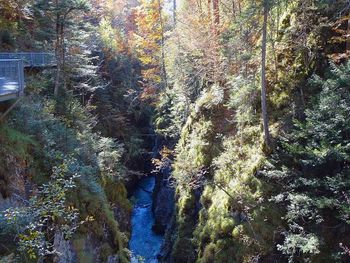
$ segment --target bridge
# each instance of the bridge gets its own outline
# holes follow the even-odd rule
[[[24,78],[24,68],[41,68],[52,67],[56,66],[56,60],[54,54],[50,53],[28,52],[22,52],[18,53],[0,53],[0,102],[20,97],[24,94],[25,83]]]

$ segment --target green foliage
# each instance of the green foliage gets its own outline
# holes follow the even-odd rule
[[[187,192],[183,193],[179,198],[177,207],[176,212],[177,213],[176,218],[177,226],[174,238],[174,243],[172,251],[172,256],[176,262],[192,262],[195,260],[196,256],[194,252],[195,247],[192,241],[193,233],[193,228],[195,227],[196,219],[196,213],[194,209],[195,203],[196,202],[194,194],[195,193]]]
[[[131,205],[127,198],[127,192],[124,183],[128,178],[130,168],[135,170],[142,165],[146,145],[142,136],[149,133],[149,122],[152,112],[150,106],[140,102],[137,97],[140,91],[140,62],[130,53],[125,41],[125,31],[119,29],[116,23],[114,6],[110,7],[110,17],[97,6],[90,6],[91,1],[82,0],[36,1],[11,1],[1,1],[0,15],[1,35],[1,48],[22,51],[53,51],[61,46],[65,53],[61,74],[62,94],[55,100],[51,99],[56,73],[56,68],[27,69],[26,74],[26,95],[31,95],[24,99],[12,113],[8,126],[2,126],[0,132],[0,155],[10,158],[0,158],[0,179],[1,193],[6,193],[5,198],[12,193],[8,186],[13,172],[9,167],[14,161],[23,171],[23,179],[33,184],[32,188],[50,186],[54,181],[50,174],[53,168],[60,165],[67,160],[73,160],[70,166],[73,172],[82,175],[75,180],[76,188],[66,193],[64,202],[56,207],[74,208],[78,218],[71,221],[86,221],[85,225],[79,225],[71,239],[86,239],[89,235],[104,244],[105,249],[101,256],[105,261],[110,253],[117,254],[122,263],[129,260],[124,250],[127,246]],[[37,231],[26,231],[23,227],[25,246],[33,240],[46,239]],[[93,261],[91,254],[80,251],[78,255],[80,262]],[[1,234],[5,233],[10,238],[18,234],[1,229]],[[34,225],[41,222],[38,216],[27,222]],[[37,250],[40,244],[32,242],[25,250],[32,245],[37,247],[31,253],[38,255]],[[85,244],[76,247],[86,250]],[[101,11],[104,15],[104,19],[99,15]],[[36,197],[35,190],[32,198]]]
[[[107,262],[108,256],[112,255],[113,254],[113,250],[109,244],[108,243],[104,243],[101,248],[101,259],[103,262]]]
[[[0,192],[3,197],[8,197],[11,191],[10,187],[12,179],[11,180],[10,173],[11,169],[10,164],[13,159],[18,160],[23,163],[19,164],[20,168],[25,162],[32,163],[34,159],[30,153],[31,149],[32,149],[38,146],[37,142],[31,137],[12,128],[5,124],[0,124],[0,154],[3,158],[0,158]]]
[[[227,106],[231,108],[235,109],[234,120],[239,129],[242,129],[244,126],[253,124],[257,122],[257,117],[256,112],[259,111],[259,107],[258,102],[260,102],[258,98],[259,94],[256,81],[251,78],[239,76],[228,83],[232,86],[230,89],[230,99]]]
[[[45,229],[38,229],[38,225],[49,222],[51,224],[56,223],[60,225],[60,230],[64,231],[63,225],[75,224],[73,231],[82,234],[92,233],[103,240],[105,231],[110,231],[112,238],[112,246],[116,252],[122,253],[128,238],[121,232],[109,202],[119,207],[127,214],[131,212],[125,188],[122,182],[125,178],[125,169],[120,161],[123,151],[121,145],[111,139],[102,137],[92,131],[94,120],[82,106],[74,100],[66,100],[71,106],[63,116],[54,115],[55,105],[53,101],[39,97],[35,99],[29,98],[25,100],[13,114],[10,125],[20,131],[12,134],[12,138],[17,137],[22,133],[28,134],[28,142],[38,146],[33,148],[31,154],[36,161],[28,165],[36,167],[42,174],[47,174],[52,166],[59,167],[68,157],[72,160],[69,164],[69,173],[81,175],[75,181],[76,188],[72,191],[66,190],[68,177],[59,178],[55,175],[50,177],[46,176],[46,183],[42,185],[38,193],[31,198],[32,205],[27,208],[36,215],[28,215],[29,226],[34,226],[30,229],[24,228],[20,246],[32,255],[43,255],[53,247],[49,244],[43,243],[47,237],[41,233]],[[17,208],[24,213],[29,213],[25,206]],[[72,238],[72,231],[67,227],[67,237]],[[15,208],[7,213],[17,213]],[[54,170],[54,174],[63,174],[57,170]],[[77,224],[82,221],[87,222],[83,225]],[[62,214],[54,210],[58,208]],[[28,154],[28,149],[23,150]]]
[[[4,212],[9,224],[14,224],[19,228],[18,233],[18,250],[28,255],[31,260],[41,256],[51,255],[55,253],[51,237],[56,229],[62,231],[66,239],[70,239],[81,222],[78,221],[78,215],[77,210],[66,205],[67,192],[76,187],[74,181],[79,175],[72,173],[69,162],[63,164],[58,167],[54,167],[49,183],[43,185],[37,190],[37,194],[30,199],[28,205],[21,207],[8,209]],[[24,225],[19,224],[24,221],[23,220],[31,223]]]
[[[105,62],[98,73],[103,74],[108,71],[108,79],[97,78],[96,84],[96,88],[92,97],[92,111],[96,117],[96,125],[95,129],[99,130],[104,137],[109,137],[116,138],[123,142],[124,152],[123,158],[126,165],[130,166],[134,165],[133,160],[141,158],[145,151],[144,146],[144,138],[140,135],[149,133],[148,127],[152,113],[150,106],[141,102],[137,97],[140,92],[138,80],[139,68],[140,66],[138,62],[127,54],[121,53],[115,54],[108,51],[105,58],[101,57]],[[103,44],[101,47],[103,50],[106,48]]]
[[[288,224],[285,234],[284,243],[278,246],[279,250],[288,255],[291,262],[299,258],[318,260],[326,258],[331,259],[331,255],[340,252],[340,247],[333,243],[335,236],[326,234],[318,229],[332,225],[333,232],[339,242],[348,241],[348,237],[339,231],[349,223],[349,214],[347,197],[349,193],[350,181],[348,164],[350,139],[349,134],[350,124],[347,117],[350,112],[350,98],[349,94],[350,74],[350,63],[339,66],[332,66],[330,74],[324,80],[319,77],[315,77],[310,81],[310,85],[317,85],[321,91],[316,100],[314,106],[306,111],[306,122],[297,122],[293,131],[280,139],[278,150],[268,171],[267,176],[278,181],[281,186],[281,192],[273,200],[282,204],[288,208],[284,217]]]
[[[149,125],[152,120],[156,130],[167,138],[177,140],[171,180],[176,184],[177,203],[174,219],[172,259],[176,262],[250,262],[258,260],[265,262],[335,262],[346,261],[345,254],[349,243],[350,149],[350,64],[332,66],[329,72],[325,70],[329,57],[338,63],[347,58],[346,48],[348,0],[329,1],[269,1],[267,71],[268,110],[272,129],[272,154],[263,153],[262,144],[259,80],[261,52],[262,1],[220,1],[217,14],[206,2],[185,1],[176,13],[177,19],[170,33],[162,12],[162,1],[141,1],[140,6],[130,11],[128,5],[110,6],[113,1],[93,1],[91,13],[84,13],[91,7],[88,0],[48,1],[9,1],[1,1],[0,20],[0,44],[2,49],[63,49],[66,55],[62,69],[64,92],[55,100],[50,99],[54,83],[54,71],[50,69],[26,77],[27,92],[33,95],[24,100],[13,113],[8,124],[0,127],[0,167],[0,194],[10,195],[9,165],[15,160],[26,171],[24,177],[32,181],[39,190],[31,196],[28,206],[8,209],[6,216],[17,224],[8,224],[4,215],[0,216],[0,236],[10,241],[19,236],[19,249],[32,257],[52,253],[52,232],[59,226],[73,242],[80,262],[94,262],[95,256],[88,249],[87,235],[100,242],[102,260],[115,253],[123,261],[127,261],[128,222],[131,211],[124,182],[143,160],[146,144],[142,137],[150,132]],[[156,105],[148,105],[141,98],[156,97]],[[309,79],[315,73],[320,76]]]
[[[121,145],[117,145],[112,139],[108,138],[101,138],[97,147],[99,153],[97,157],[98,164],[101,175],[103,181],[107,180],[107,178],[119,177],[121,179],[127,179],[122,177],[124,175],[124,171],[123,171],[118,163],[121,158],[123,153],[123,149]]]
[[[277,143],[273,138],[274,150],[271,156],[263,151],[260,114],[259,70],[261,55],[260,39],[261,5],[253,1],[240,1],[238,6],[233,6],[232,17],[226,18],[227,5],[220,6],[221,23],[215,26],[217,40],[206,29],[208,6],[194,6],[191,14],[184,10],[179,11],[179,17],[185,16],[187,24],[177,24],[167,43],[168,51],[167,69],[171,85],[162,93],[157,108],[155,123],[158,131],[172,138],[179,138],[176,146],[173,175],[177,188],[176,224],[173,258],[175,262],[250,262],[258,259],[264,261],[319,262],[345,259],[339,243],[348,244],[347,232],[349,217],[349,168],[349,65],[333,66],[329,73],[324,69],[328,58],[335,52],[344,51],[344,46],[329,43],[339,29],[334,29],[335,14],[347,10],[345,1],[294,1],[276,1],[271,4],[269,12],[267,77],[268,105],[272,137],[278,136]],[[315,72],[326,78],[310,77]],[[195,8],[201,9],[199,19]],[[348,18],[343,18],[343,27]]]
[[[112,27],[111,23],[108,19],[104,18],[102,18],[100,22],[98,30],[100,35],[100,37],[104,47],[114,52],[121,51],[123,47],[122,38],[120,32],[117,31],[117,29]]]
[[[174,170],[172,176],[176,179],[177,183],[182,188],[196,188],[200,186],[204,170],[209,167],[212,160],[219,151],[221,138],[216,133],[214,126],[217,120],[215,118],[222,115],[220,106],[223,102],[223,93],[219,86],[214,86],[207,92],[203,92],[202,96],[199,97],[194,106],[191,114],[182,128],[181,137],[176,147],[176,161],[174,165]],[[209,115],[204,114],[210,111],[218,114]]]
[[[157,132],[169,138],[179,138],[182,126],[185,123],[190,111],[190,107],[187,97],[176,94],[178,90],[172,89],[174,90],[165,90],[161,95],[158,102],[155,115],[153,121]]]
[[[0,137],[1,151],[3,151],[3,154],[8,153],[10,153],[15,156],[22,159],[29,159],[30,155],[28,153],[30,147],[33,146],[37,146],[37,144],[33,138],[10,127],[3,123],[0,127],[0,132],[1,136]],[[0,161],[4,161],[2,158]]]
[[[292,234],[287,236],[284,242],[283,246],[278,245],[278,249],[282,251],[283,253],[287,254],[292,255],[296,254],[300,252],[306,255],[309,254],[316,254],[320,253],[319,248],[318,250],[319,245],[319,241],[318,238],[311,234],[306,235],[296,234]],[[294,262],[291,258],[289,262]]]
[[[268,69],[268,77],[271,87],[271,91],[269,95],[270,104],[272,108],[272,117],[288,116],[291,114],[298,119],[302,119],[306,102],[318,91],[310,87],[304,85],[313,73],[324,74],[325,66],[328,57],[337,50],[342,48],[337,44],[330,44],[330,40],[335,35],[332,29],[335,16],[331,15],[337,13],[344,8],[345,1],[339,1],[335,4],[328,1],[288,1],[286,8],[287,12],[282,15],[280,23],[276,25],[278,30],[276,33],[276,41],[272,42],[273,48],[271,52],[275,60]]]

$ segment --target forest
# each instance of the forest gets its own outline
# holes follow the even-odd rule
[[[350,0],[0,0],[0,263],[232,263],[348,263],[350,257]]]

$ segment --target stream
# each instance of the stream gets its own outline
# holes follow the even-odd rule
[[[134,206],[132,214],[132,228],[131,237],[129,243],[129,247],[132,253],[131,263],[137,263],[141,262],[148,263],[158,263],[157,256],[160,250],[163,240],[163,236],[155,234],[152,228],[155,220],[152,209],[152,204],[153,202],[152,195],[155,184],[155,176],[149,176],[141,179],[133,195],[132,199],[134,202]]]

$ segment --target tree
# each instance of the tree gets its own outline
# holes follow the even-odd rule
[[[267,22],[269,6],[268,0],[264,0],[263,6],[264,10],[263,28],[262,45],[261,66],[261,102],[263,121],[264,135],[266,146],[269,147],[270,143],[270,138],[268,122],[267,106],[266,97],[266,56],[267,34]]]
[[[287,228],[283,234],[285,238],[282,244],[277,245],[278,250],[289,257],[289,262],[302,262],[313,261],[315,255],[327,262],[331,261],[330,251],[339,251],[339,244],[348,245],[348,234],[341,229],[349,229],[350,219],[349,195],[350,171],[349,163],[350,157],[349,145],[350,141],[350,123],[348,117],[350,113],[350,63],[339,66],[332,65],[326,79],[316,76],[309,79],[310,87],[321,89],[320,93],[316,96],[313,105],[305,111],[305,120],[301,122],[296,121],[292,131],[279,137],[276,142],[278,146],[270,162],[266,167],[269,183],[276,182],[275,189],[280,189],[277,195],[271,199],[285,209],[285,217]],[[347,256],[343,254],[337,261],[345,263]],[[332,227],[332,234],[326,233],[321,229]]]
[[[173,19],[174,27],[176,26],[177,16],[176,14],[177,10],[177,4],[176,0],[173,0]]]
[[[214,20],[215,28],[219,25],[220,21],[219,5],[219,0],[213,0],[213,10]]]
[[[143,92],[141,96],[145,98],[153,96],[158,88],[165,85],[167,80],[165,66],[164,39],[164,16],[162,9],[163,4],[161,0],[150,0],[152,1],[142,0],[137,9],[135,20],[136,21],[137,29],[134,38],[134,45],[139,58],[143,66],[142,73],[142,78]]]
[[[53,40],[56,57],[57,64],[55,81],[54,92],[54,96],[57,97],[59,92],[60,85],[64,82],[65,78],[64,70],[66,57],[66,42],[67,36],[75,33],[70,30],[71,26],[78,22],[77,18],[82,19],[79,15],[87,11],[89,7],[87,0],[39,0],[36,4],[36,9],[42,16],[43,21],[42,22],[46,24],[46,27],[50,27],[51,24],[53,28],[51,32],[49,32]]]
[[[65,45],[66,31],[67,25],[70,19],[75,19],[72,15],[75,11],[82,11],[87,10],[87,2],[84,0],[54,0],[54,11],[56,18],[56,44],[55,49],[57,64],[56,76],[54,92],[54,96],[57,97],[58,95],[60,83],[62,79],[64,80],[65,52]]]
[[[44,262],[52,262],[52,258],[57,252],[54,247],[54,235],[57,231],[61,231],[66,239],[70,239],[75,232],[78,226],[85,221],[79,221],[79,214],[77,209],[68,205],[67,197],[69,192],[76,187],[75,180],[80,175],[69,172],[70,161],[65,161],[61,165],[53,168],[52,174],[49,182],[43,185],[38,189],[36,194],[29,201],[28,206],[14,208],[10,208],[5,211],[5,216],[9,224],[14,224],[18,229],[19,251],[28,255],[30,259],[36,259],[43,256]]]

